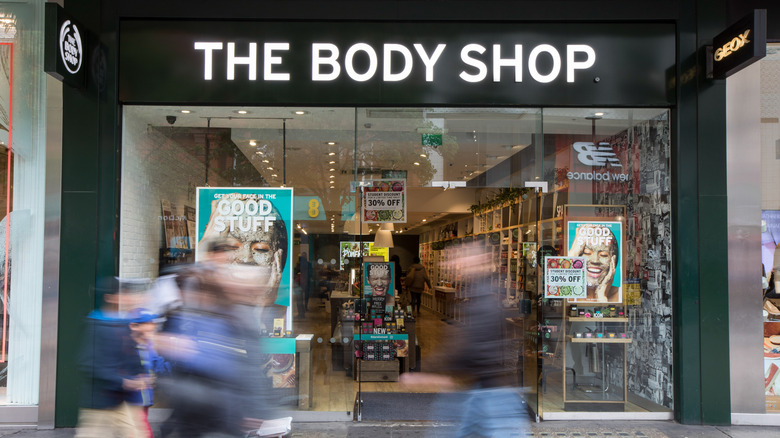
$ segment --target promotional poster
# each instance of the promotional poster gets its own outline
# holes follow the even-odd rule
[[[618,303],[622,302],[623,265],[622,261],[623,251],[623,223],[618,221],[584,221],[572,220],[567,222],[566,233],[568,252],[568,257],[581,257],[585,259],[585,276],[588,296],[581,301],[593,302]]]
[[[406,223],[406,181],[402,179],[397,180],[389,179],[380,179],[376,180],[368,181],[363,187],[362,215],[364,223]]]
[[[368,256],[382,256],[385,262],[389,260],[389,248],[383,247],[375,247],[373,242],[342,241],[340,244],[340,269],[343,270],[347,265],[350,259],[355,259]]]
[[[372,309],[375,305],[374,302],[384,300],[384,305],[376,304],[377,309],[394,305],[394,267],[393,263],[385,262],[364,262],[364,279],[363,292],[366,299],[370,298],[372,302]]]
[[[270,355],[270,375],[273,388],[290,388],[295,386],[296,380],[294,363],[295,337],[285,337],[292,333],[292,298],[293,188],[218,188],[202,187],[197,189],[196,225],[197,235],[196,262],[208,259],[208,243],[217,241],[233,249],[221,250],[220,256],[227,256],[223,275],[239,284],[251,284],[257,292],[258,320],[261,327],[269,336],[260,339],[264,354]]]
[[[581,257],[558,257],[548,256],[544,258],[545,272],[545,298],[558,299],[578,299],[587,298],[586,289],[585,266],[585,258]]]
[[[224,240],[232,245],[234,249],[229,251],[226,275],[236,274],[234,267],[254,267],[258,272],[242,272],[243,280],[248,281],[247,277],[258,278],[258,290],[262,291],[258,301],[263,311],[262,322],[265,329],[272,333],[274,326],[274,319],[285,318],[285,331],[292,331],[292,311],[290,305],[292,301],[292,273],[294,265],[292,261],[293,199],[293,188],[206,188],[197,188],[197,238],[196,261],[207,259],[207,242],[214,240]]]

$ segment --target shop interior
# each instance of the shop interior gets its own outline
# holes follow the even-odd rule
[[[395,393],[402,406],[405,393],[439,393],[437,386],[409,388],[398,381],[403,373],[432,372],[449,369],[442,351],[458,330],[470,330],[469,279],[460,274],[459,259],[466,244],[484,245],[491,257],[490,284],[500,306],[496,333],[503,370],[537,415],[552,419],[572,412],[593,411],[653,413],[668,417],[672,411],[670,134],[668,109],[635,109],[258,107],[124,106],[123,115],[120,232],[120,277],[155,278],[172,265],[194,262],[196,249],[194,218],[199,187],[291,187],[294,193],[292,259],[289,275],[302,274],[302,291],[292,299],[292,336],[309,335],[310,354],[296,363],[298,377],[281,399],[302,410],[355,413],[358,394],[365,395],[362,414],[369,415],[370,395]],[[565,255],[565,222],[579,218],[617,218],[623,228],[621,298],[606,304],[544,298],[543,255]],[[395,290],[396,305],[380,317],[381,334],[399,335],[377,343],[361,335],[378,333],[365,326],[369,309],[360,301],[364,262],[386,262],[397,255],[402,273],[401,290]],[[402,223],[392,216],[369,223],[360,208],[367,188],[394,191],[393,182],[403,182],[405,205]],[[405,296],[405,277],[416,256],[420,258],[432,285],[421,294],[421,311],[413,309]],[[571,148],[576,142],[609,146],[615,162],[592,168],[595,155]],[[402,415],[412,415],[419,407],[410,402]],[[306,391],[306,402],[295,398]]]

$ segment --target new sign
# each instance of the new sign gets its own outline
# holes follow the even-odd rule
[[[82,26],[66,13],[62,7],[55,3],[47,3],[45,7],[45,19],[46,23],[45,42],[44,70],[56,78],[75,87],[81,88],[85,85],[86,73],[86,65],[87,34]]]
[[[392,104],[397,105],[430,104],[622,105],[635,104],[669,106],[665,75],[675,64],[674,25],[656,23],[474,23],[278,22],[151,21],[129,20],[120,24],[120,98],[124,103],[183,102],[210,104]],[[630,100],[621,90],[632,89]]]
[[[716,79],[723,79],[743,69],[766,56],[766,10],[756,10],[738,21],[717,36],[713,38],[712,69],[712,77]]]

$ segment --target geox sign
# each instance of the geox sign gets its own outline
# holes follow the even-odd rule
[[[743,69],[762,58],[766,55],[766,10],[758,8],[713,38],[712,58],[707,60],[711,67],[712,77],[716,79],[723,79]]]

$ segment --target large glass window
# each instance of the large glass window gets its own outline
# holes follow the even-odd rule
[[[45,75],[42,68],[43,26],[43,3],[35,0],[0,4],[0,169],[0,268],[0,337],[2,344],[0,351],[0,405],[38,406],[41,374],[41,327],[44,253],[40,250],[44,247],[45,192],[43,183],[46,179]],[[37,421],[24,415],[18,419],[22,422]]]
[[[761,250],[764,284],[764,360],[766,413],[780,413],[780,382],[777,378],[780,363],[780,313],[777,307],[780,303],[780,293],[777,288],[780,284],[780,229],[780,44],[770,44],[767,48],[767,56],[760,61],[761,123],[760,133],[761,149],[761,217],[762,221]]]
[[[490,289],[497,299],[494,329],[501,372],[522,392],[535,412],[549,419],[576,411],[670,412],[672,401],[670,162],[669,115],[665,109],[415,108],[354,108],[125,106],[123,123],[119,275],[154,279],[174,265],[194,261],[201,216],[198,187],[227,188],[235,192],[252,188],[293,188],[291,265],[283,268],[299,286],[288,303],[293,335],[313,334],[311,360],[300,354],[296,378],[279,400],[306,410],[353,412],[358,391],[368,408],[373,394],[409,392],[396,383],[400,372],[450,372],[445,349],[454,329],[467,331],[477,323],[469,309],[471,284],[458,260],[467,244],[481,244],[491,256]],[[417,256],[432,285],[422,289],[420,312],[415,309],[404,282],[394,283],[392,318],[366,318],[371,312],[388,316],[359,299],[366,288],[360,277],[363,260],[382,263],[397,255],[402,276],[408,275]],[[607,251],[606,261],[579,266],[582,276],[593,278],[577,301],[549,294],[544,256],[582,257]],[[396,191],[403,192],[405,222],[383,227],[369,222],[385,217],[362,214],[361,203],[373,191]],[[615,246],[574,248],[578,232],[606,224]],[[373,360],[372,349],[387,346],[364,334],[397,335],[385,360]],[[361,312],[365,321],[354,322]]]

